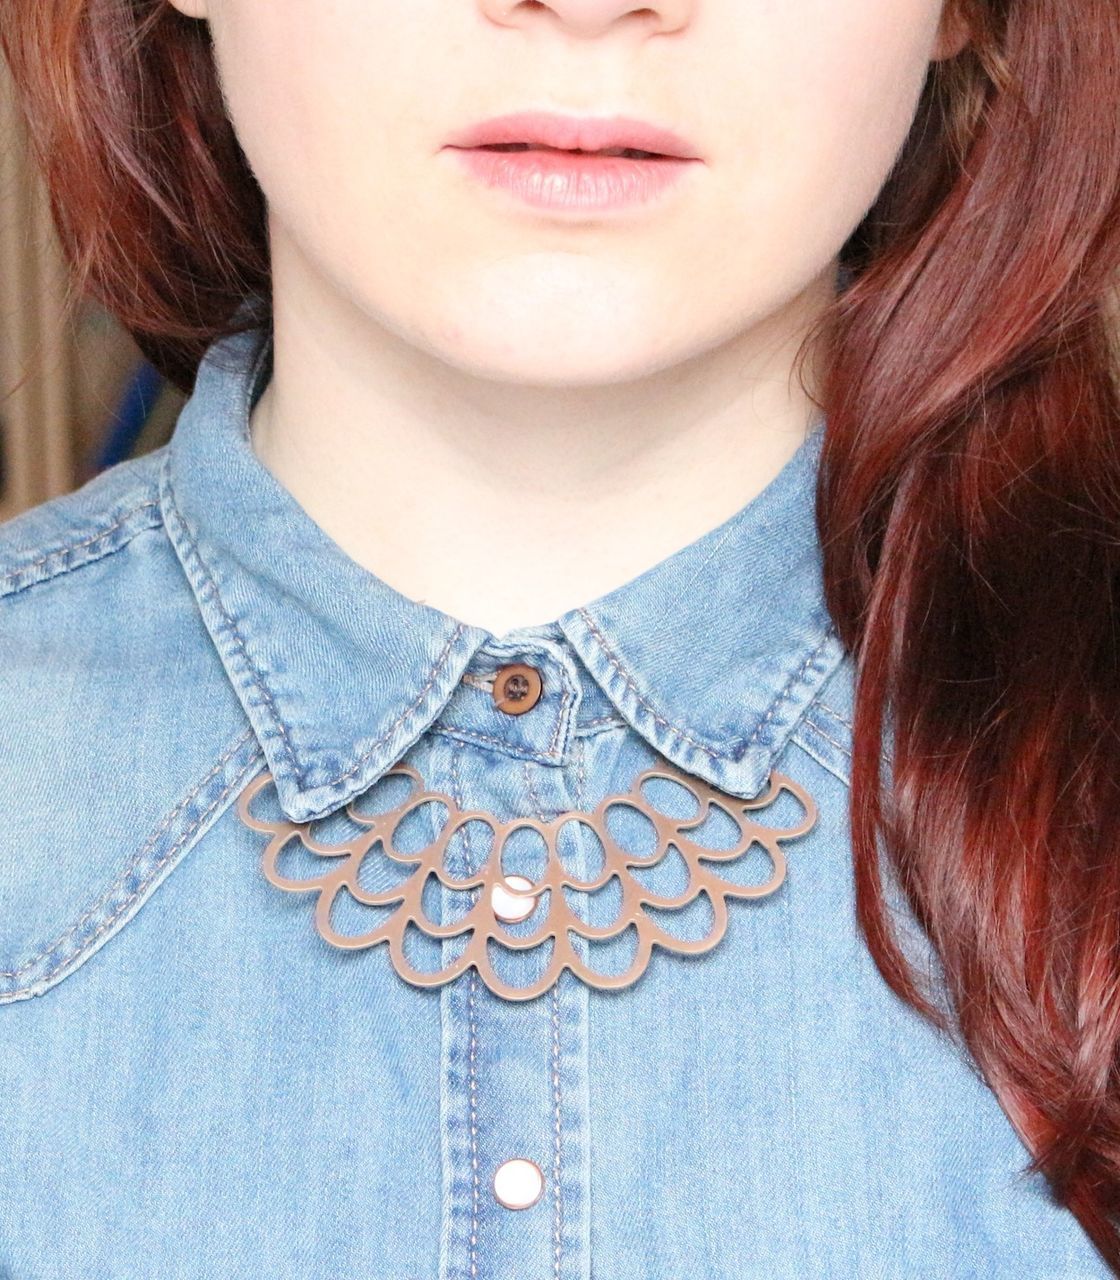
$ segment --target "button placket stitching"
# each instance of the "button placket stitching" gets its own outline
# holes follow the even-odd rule
[[[554,984],[549,993],[551,1033],[550,1045],[553,1116],[552,1196],[553,1200],[553,1278],[560,1280],[562,1258],[563,1207],[561,1176],[562,1128],[562,1090],[559,1066],[560,1048],[559,984]],[[478,1275],[477,1245],[479,1222],[480,1184],[477,1133],[477,1022],[475,1012],[477,975],[473,965],[468,971],[468,1098],[472,1186],[472,1206],[467,1265],[472,1278]],[[465,805],[460,769],[463,746],[456,742],[452,746],[451,793],[458,805]],[[537,817],[544,822],[546,816],[533,782],[528,761],[522,761],[526,789]],[[468,875],[475,871],[469,826],[463,828],[463,859]],[[580,751],[577,803],[582,804],[584,770],[583,752]],[[479,890],[472,890],[472,903],[477,897]]]
[[[472,1277],[477,1276],[477,1249],[479,1218],[480,1183],[478,1149],[477,1106],[477,1025],[475,1004],[478,974],[472,965],[468,970],[468,1071],[470,1152],[472,1175],[472,1206],[468,1256],[468,1267]],[[463,748],[460,743],[453,742],[451,748],[451,781],[452,795],[461,807],[465,803],[459,770]],[[463,828],[464,859],[466,872],[471,875],[475,872],[469,824]],[[471,890],[472,905],[479,891]]]
[[[553,1095],[553,1169],[552,1183],[553,1205],[553,1276],[559,1280],[562,1257],[563,1204],[560,1172],[562,1132],[561,1127],[561,1114],[562,1098],[559,1067],[560,1042],[559,993],[560,984],[558,980],[549,991],[551,1031],[551,1064]],[[542,821],[548,820],[533,784],[528,762],[523,762],[522,766],[527,790],[537,818]]]

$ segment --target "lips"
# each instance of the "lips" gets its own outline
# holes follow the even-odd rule
[[[485,148],[493,150],[543,150],[648,159],[699,159],[696,149],[689,141],[670,129],[626,116],[604,118],[567,116],[538,112],[520,112],[483,121],[452,135],[446,145],[457,148]]]

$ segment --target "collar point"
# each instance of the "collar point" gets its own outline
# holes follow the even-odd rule
[[[762,793],[766,787],[778,752],[769,747],[760,746],[737,759],[730,756],[707,753],[686,743],[679,748],[668,750],[663,746],[657,749],[663,756],[683,771],[700,779],[718,790],[738,799],[750,800]]]
[[[268,763],[277,804],[285,819],[293,823],[304,824],[324,819],[336,813],[368,790],[393,767],[402,752],[382,754],[365,758],[358,769],[351,768],[342,772],[320,766],[311,769],[312,778],[301,780],[292,767],[284,762]]]

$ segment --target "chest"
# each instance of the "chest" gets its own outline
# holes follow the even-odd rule
[[[388,890],[414,881],[417,867],[443,870],[415,888],[423,913],[399,931],[400,960],[431,982],[405,981],[387,944],[331,946],[314,923],[322,892],[285,892],[261,872],[267,835],[246,825],[231,804],[129,924],[60,984],[2,1009],[0,1127],[13,1158],[0,1165],[0,1259],[14,1280],[40,1276],[355,1275],[380,1279],[637,1276],[658,1280],[735,1277],[1104,1276],[1074,1221],[1018,1173],[1027,1158],[991,1095],[957,1053],[887,991],[854,930],[844,787],[805,750],[790,748],[780,767],[816,808],[812,830],[778,846],[789,859],[779,885],[763,894],[728,893],[723,935],[700,950],[718,917],[710,894],[675,905],[698,867],[741,889],[768,883],[775,860],[757,839],[731,861],[689,859],[684,833],[717,853],[747,844],[732,814],[711,812],[704,827],[687,825],[696,799],[666,777],[637,793],[631,786],[654,761],[623,731],[607,727],[578,744],[567,770],[497,760],[456,735],[432,734],[410,758],[417,776],[384,779],[357,810],[312,825],[319,853],[297,844],[276,855],[276,875],[310,884],[388,814],[395,857],[370,841],[352,881],[371,901],[340,893],[326,923],[351,940],[393,917]],[[464,956],[462,921],[488,892],[471,878],[490,865],[531,886],[552,866],[570,915],[560,917],[542,900],[492,896],[485,950],[494,979],[542,990],[528,998],[503,998],[472,964],[439,982]],[[558,936],[523,945],[544,918],[567,920],[571,955],[607,979],[596,984],[567,966],[549,974]],[[794,825],[800,807],[789,794],[754,815],[761,833]],[[649,900],[625,892],[599,874],[621,850]],[[616,987],[654,922],[663,933],[634,980]],[[670,857],[658,817],[675,824],[679,846]],[[586,815],[562,831],[553,820],[570,811]],[[629,794],[636,803],[602,809],[605,799]],[[418,778],[427,799],[407,803]],[[606,936],[622,911],[629,927]]]

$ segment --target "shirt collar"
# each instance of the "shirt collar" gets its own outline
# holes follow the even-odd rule
[[[479,651],[499,652],[506,641],[567,642],[612,707],[665,758],[727,792],[749,799],[763,788],[772,762],[813,696],[844,657],[823,601],[813,497],[824,420],[819,416],[793,456],[759,494],[722,523],[624,584],[542,626],[519,629],[503,638],[404,595],[347,555],[275,478],[252,450],[248,418],[271,373],[271,331],[259,326],[217,339],[206,352],[161,463],[160,498],[165,524],[212,642],[260,742],[285,817],[298,823],[324,817],[370,787],[441,714]]]

